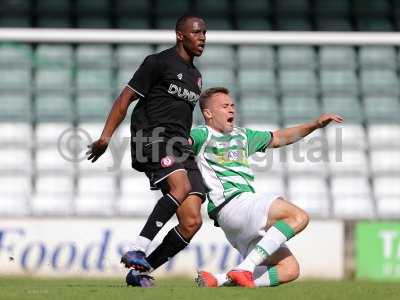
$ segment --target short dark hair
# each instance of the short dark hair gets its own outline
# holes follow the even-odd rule
[[[175,31],[182,31],[183,29],[183,27],[187,20],[191,19],[192,18],[202,19],[203,21],[203,18],[197,15],[193,14],[185,14],[178,18],[178,19],[175,26]]]
[[[200,99],[199,99],[201,111],[202,110],[208,107],[207,106],[211,97],[215,94],[218,93],[222,93],[228,95],[230,93],[228,89],[224,87],[214,87],[206,90],[200,95]]]

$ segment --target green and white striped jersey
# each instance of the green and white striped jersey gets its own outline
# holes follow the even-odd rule
[[[192,146],[196,156],[197,163],[206,184],[209,189],[208,195],[208,212],[211,218],[228,202],[235,197],[244,192],[255,192],[252,184],[254,180],[254,176],[249,164],[249,156],[257,152],[264,152],[272,140],[272,133],[267,131],[257,131],[246,128],[235,127],[231,133],[220,133],[207,126],[199,126],[191,129]]]

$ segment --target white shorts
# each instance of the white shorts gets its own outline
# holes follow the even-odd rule
[[[234,248],[238,250],[242,257],[246,257],[259,241],[265,234],[265,229],[267,222],[267,218],[270,206],[275,199],[271,199],[264,195],[255,193],[245,192],[233,199],[221,209],[218,215],[218,224],[224,232],[228,240]]]

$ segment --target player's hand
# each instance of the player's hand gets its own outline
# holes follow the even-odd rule
[[[87,160],[91,160],[93,164],[104,152],[105,152],[108,146],[108,141],[107,141],[100,139],[90,144],[92,145],[88,145],[89,150],[86,152],[87,158]]]
[[[334,114],[328,113],[324,113],[326,114],[322,114],[316,121],[317,125],[318,128],[322,128],[326,126],[331,122],[333,121],[337,123],[341,123],[343,122],[343,118],[341,116]]]

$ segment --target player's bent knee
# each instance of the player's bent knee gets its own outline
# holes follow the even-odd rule
[[[298,279],[300,274],[300,269],[299,265],[297,261],[294,261],[284,266],[282,272],[281,270],[279,278],[281,283],[287,283]]]
[[[190,238],[201,228],[202,224],[202,220],[201,216],[198,216],[194,217],[187,218],[184,220],[182,220],[182,222],[180,225],[182,232],[185,236],[186,238]]]
[[[298,227],[302,229],[301,230],[305,228],[309,223],[309,215],[304,210],[300,209],[297,210],[295,217],[297,224],[298,222]]]

